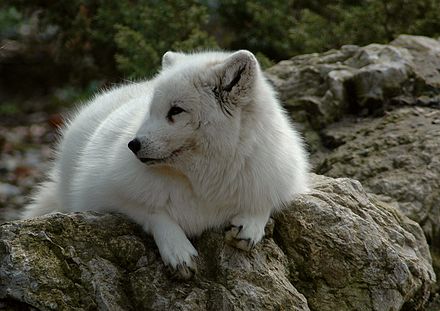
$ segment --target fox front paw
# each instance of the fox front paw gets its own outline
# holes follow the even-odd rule
[[[177,279],[182,280],[188,280],[192,279],[195,275],[197,271],[197,266],[195,262],[196,257],[192,256],[190,260],[189,261],[185,261],[176,265],[175,267],[168,265],[168,268],[172,276]]]
[[[264,235],[264,228],[267,221],[262,221],[258,219],[247,219],[240,218],[232,220],[230,225],[225,229],[225,241],[230,245],[239,249],[246,251],[251,251]]]
[[[256,243],[249,238],[240,238],[239,235],[243,228],[243,226],[242,225],[238,226],[230,225],[225,230],[225,239],[226,243],[236,248],[246,251],[251,251],[254,247]]]
[[[186,238],[180,241],[180,243],[165,243],[158,245],[159,250],[163,261],[166,266],[167,266],[173,277],[183,280],[188,280],[194,277],[197,271],[196,259],[198,255],[197,251]]]

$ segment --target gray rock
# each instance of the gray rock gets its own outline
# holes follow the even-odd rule
[[[406,49],[387,45],[372,44],[362,48],[352,57],[346,60],[345,64],[353,68],[357,68],[353,75],[352,79],[348,81],[347,87],[351,89],[346,90],[352,97],[348,99],[352,104],[351,109],[360,111],[364,109],[368,111],[383,105],[384,101],[396,95],[400,94],[405,83],[409,79],[412,74],[412,56]]]
[[[6,223],[0,226],[0,306],[11,311],[15,308],[47,310],[295,310],[375,310],[420,310],[425,303],[435,278],[426,242],[419,226],[387,205],[367,195],[358,182],[346,179],[336,179],[313,176],[314,190],[294,201],[291,207],[276,216],[266,229],[266,237],[249,254],[232,248],[224,243],[223,233],[215,231],[207,232],[193,242],[199,252],[198,264],[199,270],[195,278],[188,282],[176,281],[163,264],[153,240],[136,225],[119,215],[86,213],[56,214],[30,220]]]
[[[412,57],[412,68],[414,73],[415,81],[419,83],[419,85],[414,85],[419,88],[423,88],[428,92],[437,93],[433,90],[440,88],[440,40],[436,40],[431,38],[420,36],[400,35],[399,37],[390,43],[390,45],[407,49],[410,53]]]
[[[315,129],[319,128],[336,120],[348,107],[348,102],[346,88],[344,84],[353,77],[355,69],[344,64],[344,61],[355,55],[359,48],[355,46],[347,46],[338,51],[333,50],[322,54],[313,54],[297,56],[289,60],[283,61],[272,67],[266,71],[267,76],[276,87],[285,106],[291,112],[294,119],[304,124],[305,123]]]
[[[5,308],[18,305],[36,308],[40,310],[263,310],[309,310],[306,300],[288,280],[287,259],[272,239],[267,238],[249,255],[225,245],[222,233],[214,232],[207,233],[194,243],[200,252],[198,277],[189,282],[177,281],[163,264],[153,240],[144,234],[138,226],[119,215],[102,215],[91,213],[78,213],[69,215],[56,214],[32,220],[7,223],[0,227],[0,302]]]
[[[440,110],[426,107],[408,107],[390,111],[382,118],[347,118],[343,121],[333,125],[324,130],[324,135],[328,146],[332,148],[331,152],[315,154],[315,161],[318,172],[329,176],[338,177],[346,176],[360,180],[367,189],[380,197],[380,199],[387,202],[421,225],[430,245],[434,268],[438,276],[440,272],[440,140]],[[436,291],[440,290],[438,283]]]
[[[332,50],[324,53],[296,56],[289,60],[283,61],[265,71],[268,78],[276,87],[285,106],[292,116],[294,120],[303,125],[307,140],[311,146],[312,151],[318,150],[321,144],[316,132],[338,120],[344,115],[353,113],[365,116],[383,110],[385,106],[406,104],[440,107],[440,55],[439,51],[440,41],[420,36],[402,35],[388,45],[374,44],[363,47],[351,46],[344,46],[339,50]]]
[[[410,220],[388,205],[370,197],[362,188],[359,182],[348,179],[333,179],[315,175],[314,188],[309,195],[300,197],[293,203],[294,207],[277,216],[274,235],[275,239],[289,258],[291,282],[307,297],[310,309],[322,311],[331,310],[422,310],[429,296],[431,286],[435,280],[428,248],[423,233],[418,224]]]
[[[324,132],[328,146],[335,147],[330,153],[326,153],[316,160],[318,173],[334,177],[349,177],[359,180],[370,191],[381,196],[382,200],[392,203],[406,215],[420,224],[431,243],[440,246],[440,110],[424,107],[408,107],[391,111],[381,118],[348,118],[327,128]]]
[[[317,173],[335,177],[347,177],[357,179],[377,198],[400,210],[406,215],[420,224],[431,246],[431,252],[436,272],[440,273],[440,117],[440,40],[419,36],[401,35],[388,45],[372,44],[364,47],[350,46],[320,54],[303,55],[281,62],[268,70],[268,76],[277,88],[285,106],[295,120],[302,125],[312,154]]]

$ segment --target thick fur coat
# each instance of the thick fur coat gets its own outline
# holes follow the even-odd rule
[[[164,262],[173,268],[184,278],[191,277],[196,267],[194,258],[198,253],[187,237],[197,235],[210,228],[227,226],[226,238],[228,242],[247,251],[263,238],[265,225],[271,213],[307,190],[308,163],[302,140],[284,112],[271,85],[266,81],[254,55],[246,50],[233,53],[211,52],[188,54],[168,52],[163,56],[163,69],[150,81],[127,84],[99,94],[72,117],[63,131],[52,171],[36,193],[33,202],[25,211],[24,219],[56,211],[113,211],[125,214],[153,235]]]

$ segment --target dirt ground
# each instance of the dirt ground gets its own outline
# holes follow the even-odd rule
[[[17,218],[23,206],[30,201],[29,197],[37,184],[44,178],[44,174],[50,167],[50,161],[52,154],[51,147],[55,143],[58,136],[57,129],[61,123],[61,118],[59,114],[52,115],[38,114],[28,116],[19,120],[9,120],[0,122],[0,222]]]

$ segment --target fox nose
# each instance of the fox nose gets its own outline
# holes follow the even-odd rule
[[[128,143],[128,147],[134,154],[138,154],[136,153],[141,149],[141,145],[140,141],[136,138],[134,139]]]

